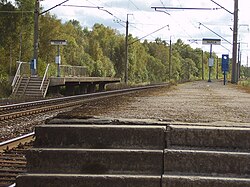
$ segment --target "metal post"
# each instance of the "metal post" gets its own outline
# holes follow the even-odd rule
[[[125,47],[125,84],[128,84],[128,23],[129,25],[128,19],[128,15],[130,14],[127,14],[126,28],[126,32]]]
[[[58,51],[57,58],[58,58],[57,65],[58,65],[57,68],[57,77],[60,77],[60,45],[57,46]]]
[[[224,82],[223,80],[225,86],[226,84],[226,71],[223,72],[224,76]]]
[[[233,46],[232,63],[232,68],[231,83],[233,83],[237,84],[237,63],[236,65],[237,57],[237,44],[238,28],[238,0],[234,0],[234,20],[233,37]]]
[[[169,53],[169,83],[171,80],[171,71],[172,57],[172,44],[171,37],[170,35],[170,40]]]
[[[241,45],[239,41],[238,52],[238,60],[237,73],[237,83],[240,79],[240,75],[241,63],[241,54],[240,49],[241,51]]]
[[[202,80],[204,80],[204,54],[202,49]]]
[[[217,70],[216,74],[216,78],[218,81],[219,77],[219,60],[217,56],[217,63],[216,72]]]
[[[208,82],[211,82],[211,77],[212,65],[211,67],[209,63],[209,77]],[[212,57],[212,44],[210,44],[210,60]]]
[[[33,48],[34,52],[33,57],[34,67],[33,65],[34,69],[33,71],[31,71],[32,76],[33,75],[37,75],[38,59],[38,33],[39,27],[38,22],[39,18],[39,14],[40,0],[36,0],[35,3],[34,21],[34,47],[33,45],[34,49]]]
[[[240,76],[241,66],[241,51],[239,54],[240,58],[239,65],[239,79],[237,80],[240,80]]]

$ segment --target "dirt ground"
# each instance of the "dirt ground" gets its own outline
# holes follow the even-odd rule
[[[229,85],[224,86],[222,81],[214,81],[210,83],[203,81],[198,81],[179,85],[169,88],[165,87],[160,89],[156,89],[149,91],[145,91],[131,94],[126,96],[122,96],[105,99],[100,102],[93,102],[85,103],[83,106],[72,111],[66,114],[73,117],[94,116],[102,117],[121,118],[154,119],[165,121],[194,122],[214,122],[218,121],[244,123],[250,123],[250,94],[240,89],[235,85],[227,84]]]

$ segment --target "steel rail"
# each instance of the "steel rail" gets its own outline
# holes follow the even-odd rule
[[[122,94],[128,94],[128,93],[147,89],[154,88],[162,87],[167,85],[169,84],[158,84],[156,85],[144,86],[140,87],[136,87],[127,89],[123,89],[110,91],[96,93],[71,96],[66,97],[49,99],[23,103],[8,105],[0,106],[0,120],[5,120],[17,118],[22,116],[40,113],[57,109],[64,108],[76,105],[80,105],[80,104],[89,100],[90,99],[99,99],[103,97],[109,97]],[[19,109],[19,111],[15,110]]]
[[[33,132],[28,134],[27,134],[13,139],[5,141],[0,143],[0,151],[1,153],[5,151],[6,150],[8,150],[18,146],[19,144],[23,144],[29,142],[34,139],[34,137],[35,133]]]

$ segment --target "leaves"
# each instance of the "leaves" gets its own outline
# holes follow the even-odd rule
[[[58,50],[56,46],[50,45],[50,40],[67,40],[68,46],[60,46],[60,53],[63,65],[82,66],[86,67],[89,76],[106,76],[124,78],[125,64],[125,36],[117,31],[102,24],[95,24],[91,30],[82,27],[79,21],[75,20],[70,20],[64,23],[54,15],[47,13],[39,17],[39,67],[38,71],[40,75],[48,63],[52,64],[51,69],[56,70],[55,60]],[[193,49],[190,45],[186,44],[179,38],[176,43],[172,44],[172,48],[171,53],[169,43],[159,38],[152,42],[146,40],[141,42],[136,38],[129,34],[129,51],[128,55],[129,63],[129,67],[128,71],[130,83],[157,82],[169,81],[169,77],[174,81],[196,79],[201,78],[202,65],[202,61],[204,61],[205,72],[208,73],[208,64],[209,53],[205,52],[202,58],[202,49]],[[33,54],[33,36],[34,12],[29,13],[15,14],[5,14],[1,13],[0,22],[0,68],[5,72],[1,78],[4,82],[6,74],[13,76],[14,72],[15,62],[21,57],[21,61],[31,61]],[[34,0],[15,0],[15,5],[4,0],[0,0],[0,10],[6,10],[10,11],[19,10],[31,11],[34,10]],[[131,44],[132,40],[137,42]]]

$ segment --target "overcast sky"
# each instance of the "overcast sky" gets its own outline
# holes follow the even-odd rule
[[[233,15],[223,9],[213,10],[167,10],[169,14],[162,12],[157,12],[153,9],[151,7],[157,6],[191,8],[221,8],[210,0],[124,0],[70,0],[63,5],[73,5],[99,7],[104,7],[100,9],[94,8],[75,8],[67,6],[60,6],[52,10],[51,13],[56,15],[59,20],[66,21],[72,19],[78,20],[82,26],[91,28],[96,23],[103,24],[117,30],[124,35],[125,31],[125,23],[128,13],[129,27],[129,33],[136,37],[141,38],[165,26],[165,28],[145,38],[146,39],[151,41],[158,37],[159,37],[168,42],[170,38],[175,42],[178,38],[182,39],[185,43],[189,44],[193,47],[197,47],[209,51],[209,46],[202,45],[201,38],[219,38],[217,35],[210,31],[211,30],[223,37],[222,42],[222,46],[213,46],[213,51],[219,55],[232,53],[232,45],[228,42],[232,43],[233,37],[233,31],[229,28],[233,28]],[[250,18],[250,3],[246,0],[239,0],[239,41],[241,42],[242,54],[242,63],[246,64],[250,46],[250,34],[249,30]],[[234,0],[213,0],[231,12],[234,10]],[[45,0],[41,2],[41,6],[46,10],[66,0]]]

